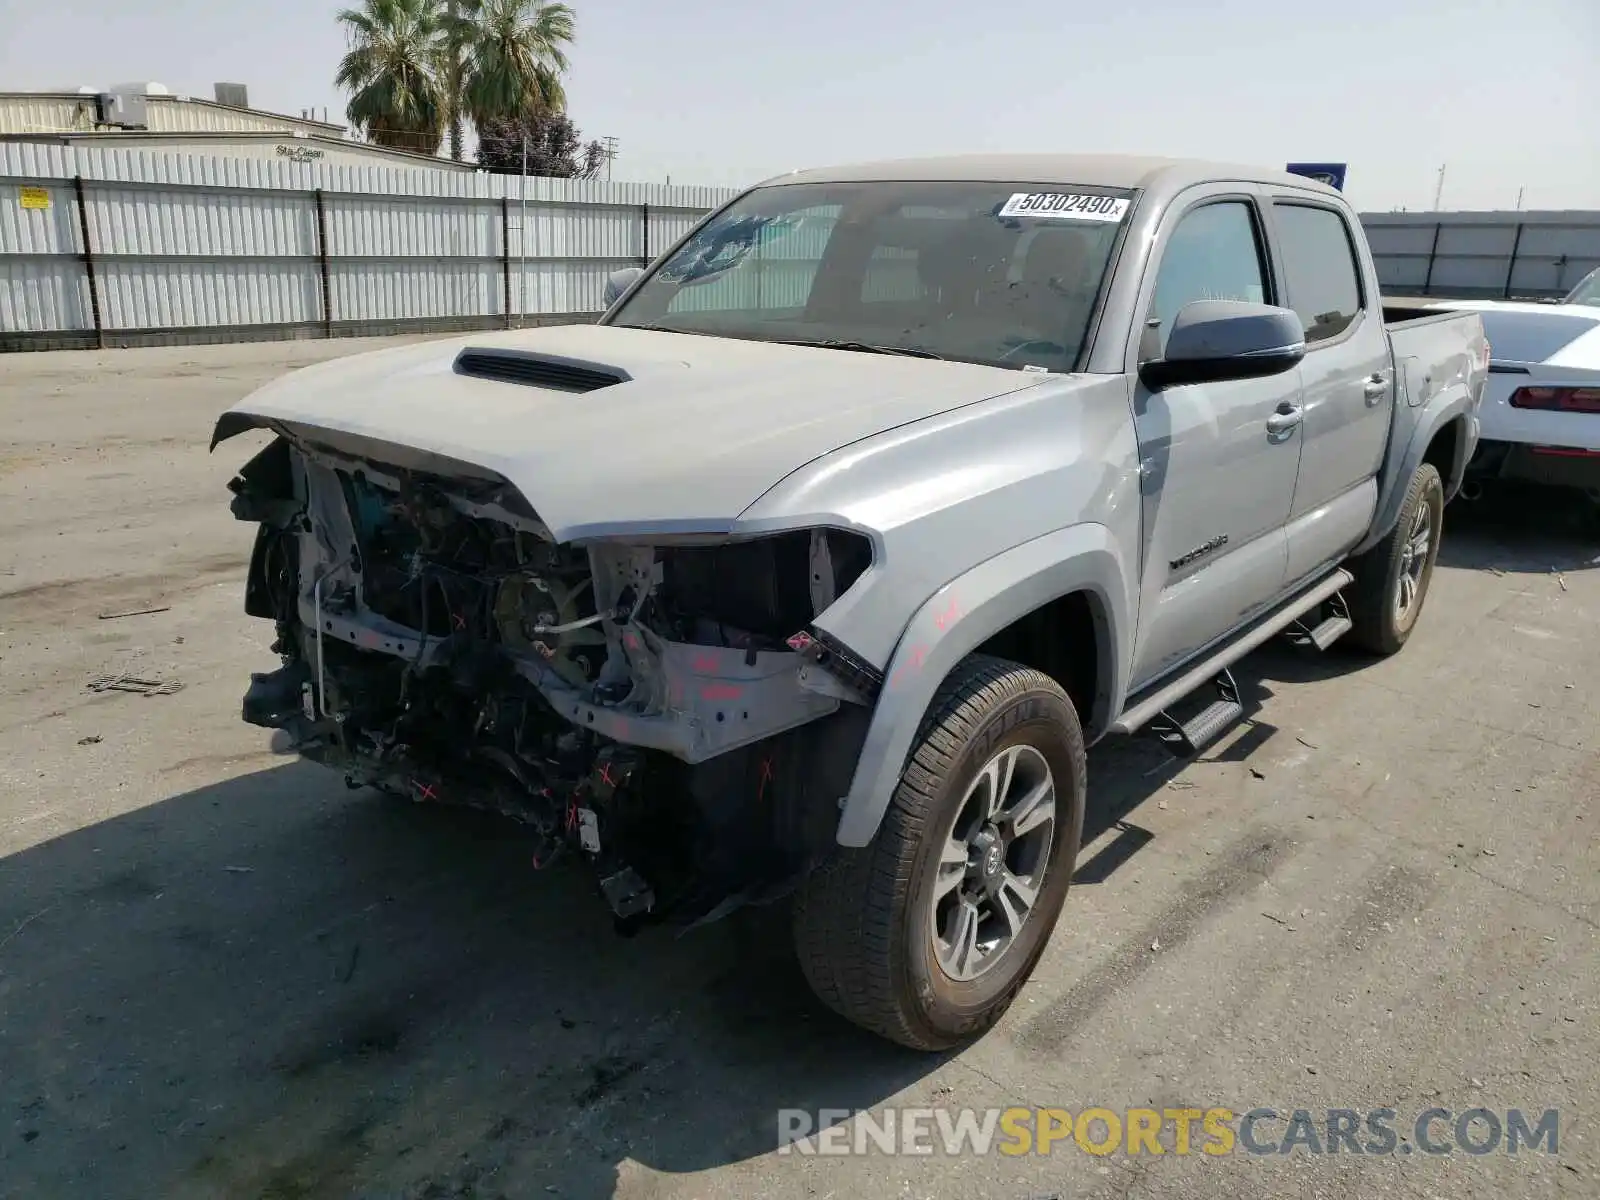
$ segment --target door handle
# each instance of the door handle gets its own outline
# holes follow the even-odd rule
[[[1363,385],[1364,395],[1370,405],[1374,404],[1387,395],[1389,388],[1388,380],[1382,374],[1373,374]]]
[[[1280,406],[1278,410],[1268,418],[1266,424],[1268,432],[1272,434],[1284,433],[1299,425],[1303,417],[1303,410],[1300,406],[1284,404]]]

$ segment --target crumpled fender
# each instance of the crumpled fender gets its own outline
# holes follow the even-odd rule
[[[944,678],[961,659],[1025,614],[1061,596],[1080,590],[1088,593],[1095,616],[1100,694],[1095,698],[1092,728],[1103,729],[1125,693],[1128,656],[1123,640],[1132,628],[1127,599],[1129,572],[1110,529],[1098,523],[1085,523],[1058,530],[1016,546],[968,570],[930,596],[908,623],[889,663],[838,824],[837,842],[856,848],[872,841],[898,783],[919,726]]]

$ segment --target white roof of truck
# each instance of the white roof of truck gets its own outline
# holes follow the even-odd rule
[[[913,181],[1020,182],[1147,190],[1159,185],[1171,190],[1216,180],[1256,182],[1340,195],[1335,189],[1307,178],[1274,168],[1191,159],[1117,155],[1022,154],[987,154],[882,160],[800,170],[764,181],[768,184],[795,182]]]

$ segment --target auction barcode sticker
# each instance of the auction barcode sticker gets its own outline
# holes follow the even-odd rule
[[[1122,220],[1127,211],[1129,202],[1126,198],[1102,195],[1049,193],[1016,193],[1011,196],[996,214],[1001,217],[1029,217],[1114,222]]]

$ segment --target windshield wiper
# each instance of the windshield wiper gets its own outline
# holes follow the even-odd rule
[[[686,330],[655,324],[637,323],[635,324],[616,324],[615,327],[648,331],[676,333],[680,334],[694,332]]]
[[[780,344],[902,356],[930,359],[943,360],[944,356],[931,351],[916,348],[870,344],[858,341],[830,339],[774,339]]]

